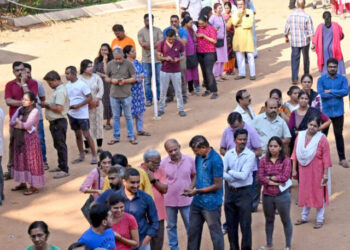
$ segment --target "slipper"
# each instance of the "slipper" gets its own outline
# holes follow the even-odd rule
[[[50,172],[60,172],[61,170],[61,169],[57,167],[58,168],[55,168],[48,171]]]
[[[35,193],[39,192],[39,190],[35,188],[29,188],[31,189],[27,189],[23,194],[27,196],[30,195],[34,194]]]
[[[108,124],[106,124],[105,126],[104,124],[104,129],[107,130],[111,130],[112,128],[112,126]]]
[[[135,139],[130,139],[129,142],[134,145],[138,144],[137,140]]]
[[[96,157],[94,158],[92,158],[90,162],[91,165],[98,164],[98,161]]]
[[[298,221],[293,225],[301,225],[309,222],[301,219],[300,220],[296,220]]]
[[[316,222],[315,226],[312,228],[317,229],[318,229],[322,228],[323,224],[323,222]]]
[[[11,189],[11,191],[18,191],[23,190],[27,188],[26,185],[19,185]]]
[[[243,79],[247,76],[239,76],[239,75],[235,77],[234,80],[238,80]]]
[[[119,138],[118,140],[114,139],[115,140],[112,140],[106,144],[110,145],[113,145],[120,142]]]
[[[56,173],[53,178],[56,179],[58,179],[70,176],[70,174],[63,171],[59,171],[61,172]]]
[[[274,248],[266,246],[262,246],[257,250],[271,250]]]
[[[80,157],[71,162],[73,164],[77,164],[84,161],[84,160],[85,159]]]
[[[142,136],[151,136],[151,134],[145,131],[139,131],[137,134],[137,135]]]

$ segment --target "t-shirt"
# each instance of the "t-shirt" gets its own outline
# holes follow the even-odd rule
[[[66,85],[68,95],[70,103],[70,106],[74,105],[79,104],[86,100],[86,95],[91,94],[91,92],[89,86],[83,81],[79,79],[74,83],[68,82]],[[88,104],[87,104],[77,109],[70,109],[67,113],[72,117],[78,119],[89,119],[89,115]]]
[[[17,84],[16,79],[14,79],[6,84],[5,89],[5,100],[9,98],[20,101],[21,100],[22,100],[24,92],[22,87]],[[38,93],[38,86],[37,82],[31,79],[28,79],[26,83],[27,83],[29,90],[33,92],[36,96]],[[10,106],[9,111],[10,119],[19,107],[11,106]]]
[[[138,40],[140,41],[149,43],[150,42],[149,29],[148,29],[145,27],[143,27],[138,33]],[[156,43],[158,41],[163,39],[163,35],[161,29],[158,28],[153,26],[153,31],[154,43]],[[142,48],[142,62],[145,63],[151,63],[151,54],[150,50],[145,50],[147,49]],[[156,55],[156,47],[155,49],[155,55],[154,55],[156,63],[157,62],[159,62]]]
[[[159,44],[158,47],[157,51],[162,53],[164,58],[165,57],[169,56],[173,59],[181,57],[181,53],[185,52],[184,51],[184,47],[180,41],[175,40],[173,45],[171,48],[168,44],[165,40]],[[169,73],[174,73],[181,72],[180,61],[175,63],[176,62],[172,62],[164,61],[162,63],[161,71]]]
[[[106,230],[105,231],[102,235],[97,234],[91,229],[93,228],[89,228],[87,231],[86,230],[77,242],[86,244],[89,250],[93,250],[97,248],[103,248],[107,250],[114,250],[116,249],[115,240],[115,236],[113,230],[110,228]]]
[[[122,63],[118,64],[115,60],[110,61],[107,65],[107,73],[106,71],[107,76],[113,79],[123,80],[124,79],[128,79],[136,75],[134,66],[133,65],[130,61],[123,59]],[[130,96],[131,96],[131,84],[117,85],[111,84],[110,92],[110,96],[112,97],[119,98],[126,98]]]
[[[181,26],[179,26],[178,31],[178,36],[182,39],[187,39],[188,37],[188,33],[186,29]],[[166,29],[164,29],[163,34],[164,40],[166,37],[166,32],[171,29],[173,29],[172,26],[167,27]]]
[[[46,109],[45,115],[47,120],[51,121],[59,119],[66,118],[66,114],[68,113],[69,107],[69,100],[66,86],[63,84],[59,84],[61,85],[57,86],[53,93],[50,97],[48,103],[50,104],[54,104],[59,105],[64,107],[61,113],[57,113],[52,111],[53,110]]]
[[[131,239],[131,230],[139,229],[138,228],[137,222],[134,216],[128,213],[124,212],[122,219],[117,223],[113,224],[112,227],[113,231],[118,233],[119,234],[124,238],[129,239]],[[116,241],[116,246],[117,250],[131,250],[132,248],[126,245],[125,245],[119,241]]]
[[[123,49],[127,46],[129,45],[133,46],[133,47],[136,51],[136,48],[135,43],[133,39],[127,36],[124,36],[126,37],[122,40],[120,40],[117,38],[114,39],[111,44],[111,49],[113,50],[117,47],[121,47],[119,48]]]
[[[60,250],[62,249],[58,247],[53,245],[50,245],[50,246],[49,250]],[[34,250],[34,246],[31,246],[25,249],[26,250]]]

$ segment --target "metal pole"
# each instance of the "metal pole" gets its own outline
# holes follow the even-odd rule
[[[176,1],[176,5],[177,13],[180,14],[180,0],[174,0]]]

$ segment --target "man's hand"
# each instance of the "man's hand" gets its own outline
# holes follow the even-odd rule
[[[196,188],[192,189],[190,188],[188,188],[184,190],[183,195],[185,196],[192,197],[196,195],[197,194],[197,190]]]
[[[71,104],[70,109],[79,109],[80,107],[80,105],[76,104],[78,105],[72,105]]]
[[[114,79],[112,79],[111,82],[112,84],[117,85],[119,84],[120,80]]]
[[[173,62],[176,63],[180,61],[180,58],[175,58],[174,57]]]
[[[147,235],[146,236],[143,241],[141,245],[141,247],[146,247],[149,243],[151,240],[151,236]]]
[[[330,90],[324,90],[324,92],[329,94],[330,92],[331,94]]]
[[[285,37],[285,42],[288,43],[289,43],[289,38],[287,37]]]
[[[154,174],[153,172],[148,169],[147,168],[146,172],[148,175],[150,182],[151,182],[155,179]]]
[[[104,55],[103,58],[103,62],[107,63],[108,61],[108,55]]]
[[[296,170],[293,170],[292,176],[294,179],[298,179],[298,174]]]
[[[21,124],[22,124],[21,120],[18,119],[20,118],[16,118],[15,122],[16,120],[16,123],[15,128],[20,129],[21,129]]]
[[[315,45],[313,43],[311,46],[311,50],[314,51],[315,51]]]
[[[26,83],[28,79],[28,75],[26,71],[22,71],[21,76],[21,84],[25,84]]]

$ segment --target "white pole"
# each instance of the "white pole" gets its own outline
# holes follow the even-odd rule
[[[182,0],[174,0],[176,1],[176,5],[177,13],[180,14],[180,1]],[[181,17],[180,18],[181,20]]]
[[[155,67],[155,63],[154,50],[155,52],[154,46],[153,27],[152,8],[152,0],[148,0],[148,8],[149,24],[150,44],[151,56],[151,60],[152,79],[151,85],[152,83],[153,102],[154,104],[154,119],[158,119],[158,108],[157,95],[156,78]]]

